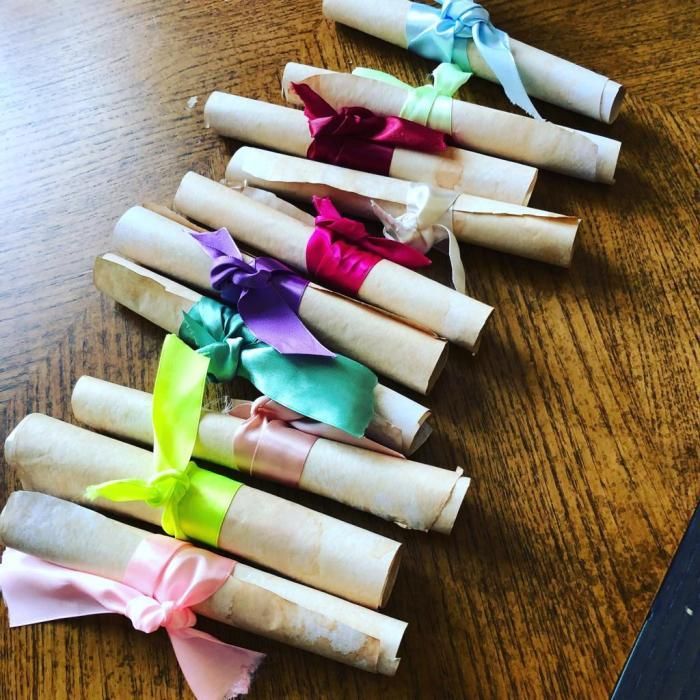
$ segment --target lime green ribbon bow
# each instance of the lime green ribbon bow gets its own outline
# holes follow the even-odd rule
[[[163,345],[153,393],[152,416],[154,439],[154,475],[149,479],[126,479],[109,481],[88,487],[85,494],[90,501],[100,497],[117,502],[142,501],[155,508],[162,508],[161,524],[165,532],[179,539],[192,538],[217,547],[221,526],[233,499],[242,484],[214,473],[201,469],[190,460],[197,436],[209,362],[208,358],[194,351],[174,335],[168,335]]]
[[[433,85],[414,87],[389,74],[377,70],[358,67],[351,74],[379,81],[409,91],[409,94],[400,112],[400,117],[435,129],[450,134],[452,130],[452,97],[462,85],[468,81],[473,73],[463,71],[453,63],[441,63],[432,73]]]

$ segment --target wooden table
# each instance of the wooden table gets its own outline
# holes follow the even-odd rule
[[[612,687],[698,498],[697,420],[698,230],[693,214],[693,140],[697,119],[697,12],[690,2],[579,3],[573,0],[493,2],[488,6],[501,27],[523,40],[619,79],[630,91],[621,116],[610,128],[544,105],[543,114],[555,121],[623,140],[618,182],[611,188],[542,173],[533,206],[582,216],[581,245],[569,272],[479,249],[465,249],[469,294],[494,305],[498,314],[476,359],[456,349],[431,399],[437,432],[417,457],[444,466],[463,465],[475,481],[451,538],[408,532],[304,493],[287,496],[405,542],[404,565],[387,613],[410,622],[399,673],[394,679],[373,676],[218,625],[203,624],[224,639],[269,653],[250,698],[604,698]],[[0,61],[3,242],[0,306],[0,404],[5,435],[27,412],[41,411],[70,421],[69,395],[76,378],[85,373],[144,389],[151,387],[163,333],[105,299],[91,286],[92,259],[109,248],[110,229],[126,207],[146,199],[167,203],[187,168],[219,178],[231,146],[203,128],[201,107],[214,88],[280,103],[279,76],[289,59],[345,70],[357,65],[379,67],[417,84],[427,74],[429,63],[387,44],[322,20],[319,1],[213,2],[6,0],[0,5]],[[8,630],[4,607],[0,628],[0,696],[4,698],[189,698],[164,633],[150,637],[134,632],[126,619],[108,616]],[[489,105],[507,108],[499,88],[476,79],[461,94]],[[13,471],[3,470],[2,500],[20,485]]]

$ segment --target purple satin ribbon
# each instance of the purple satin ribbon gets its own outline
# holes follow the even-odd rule
[[[333,353],[321,344],[305,326],[297,314],[301,299],[309,283],[280,262],[268,257],[257,257],[253,265],[244,261],[241,253],[226,228],[211,232],[189,232],[192,236],[212,258],[213,262],[210,273],[211,286],[220,293],[222,300],[235,307],[245,323],[258,338],[283,354],[297,354],[336,357]]]

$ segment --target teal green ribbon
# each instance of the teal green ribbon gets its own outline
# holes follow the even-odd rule
[[[492,24],[488,11],[481,4],[468,0],[435,0],[441,7],[412,2],[408,11],[405,30],[408,48],[422,56],[442,62],[454,62],[465,72],[472,72],[467,51],[469,41],[473,41],[478,52],[503,88],[509,100],[531,116],[541,118],[531,101],[521,78],[511,50],[509,36]]]
[[[331,357],[300,355],[283,355],[256,337],[245,324],[240,315],[232,309],[204,296],[186,313],[178,333],[181,338],[209,359],[209,378],[218,382],[229,381],[238,376],[248,379],[258,390],[284,406],[313,419],[338,428],[358,437],[362,436],[374,414],[374,389],[377,383],[377,377],[364,366],[341,355]]]
[[[433,85],[414,87],[389,74],[377,70],[358,67],[353,70],[352,74],[361,77],[377,80],[407,90],[408,94],[399,114],[400,117],[432,128],[450,134],[452,130],[452,97],[457,90],[468,81],[472,74],[461,71],[458,67],[450,63],[442,63],[432,73]]]

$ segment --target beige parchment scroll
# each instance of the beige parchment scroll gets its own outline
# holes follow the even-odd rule
[[[372,201],[393,216],[398,216],[405,212],[414,186],[407,181],[349,169],[250,147],[243,147],[236,152],[229,162],[226,172],[227,180],[232,183],[244,180],[253,185],[269,189],[284,196],[310,201],[313,195],[329,196],[346,212],[365,218],[377,218]],[[482,198],[466,194],[458,195],[441,221],[452,229],[460,241],[565,267],[570,265],[574,250],[579,223],[579,218]],[[451,199],[445,191],[435,191],[447,201]]]
[[[452,471],[379,453],[319,437],[307,457],[298,487],[396,522],[401,526],[425,531],[432,530],[447,534],[451,531],[470,482],[460,468]],[[73,412],[77,419],[91,428],[125,440],[150,446],[153,442],[151,394],[83,375],[76,384],[71,399]],[[234,437],[244,419],[212,411],[202,411],[194,457],[239,470],[234,449]]]
[[[433,154],[399,148],[394,149],[388,175],[393,177],[432,185],[501,201],[524,205],[528,203],[537,180],[537,168],[455,147],[448,147],[444,152]],[[311,141],[307,120],[302,111],[222,92],[212,92],[204,106],[206,124],[222,135],[255,145],[280,151],[296,156],[305,157]]]
[[[446,341],[367,305],[310,283],[302,297],[299,309],[300,318],[316,336],[334,350],[353,358],[380,374],[424,395],[430,391],[445,365],[448,349]],[[191,236],[191,231],[201,229],[183,219],[173,220],[173,213],[136,206],[129,209],[116,223],[112,238],[112,246],[117,253],[136,262],[217,296],[210,283],[211,258]],[[255,259],[245,255],[246,261],[251,262]]]
[[[243,484],[234,497],[223,522],[218,544],[220,548],[307,584],[372,608],[382,607],[386,602],[393,587],[398,569],[400,543]],[[153,454],[149,451],[40,414],[32,414],[22,419],[5,441],[5,459],[17,471],[24,488],[86,504],[85,491],[88,486],[116,479],[148,479],[153,476]],[[159,524],[162,510],[140,502],[120,503],[101,498],[94,502],[98,508],[138,518],[153,524]],[[221,476],[222,484],[228,480]]]
[[[621,145],[619,141],[539,120],[454,99],[451,103],[452,109],[451,134],[456,143],[462,147],[575,177],[609,184],[613,182]],[[305,82],[335,109],[352,105],[363,106],[382,116],[399,114],[408,94],[409,90],[371,79],[343,73],[338,73],[302,64],[287,63],[281,80],[286,100],[298,105],[298,98],[290,87],[291,83]],[[428,126],[438,126],[429,121]]]
[[[215,594],[194,608],[196,613],[253,633],[371,672],[394,676],[399,663],[398,650],[406,627],[406,623],[322,592],[237,562],[231,576]],[[142,541],[150,536],[149,532],[119,522],[79,505],[38,492],[18,491],[11,494],[0,516],[0,541],[3,545],[61,566],[122,581],[128,563]]]
[[[617,118],[623,101],[624,89],[622,85],[604,76],[519,41],[510,37],[511,50],[521,78],[528,94],[550,103],[609,124]],[[369,0],[323,0],[323,12],[326,17],[401,47],[408,48],[408,41],[405,30],[407,17],[411,2],[407,0],[384,0],[380,3]],[[481,56],[473,41],[469,41],[467,50],[469,63],[475,75],[493,82],[499,82]]]
[[[375,265],[365,279],[358,293],[360,299],[418,324],[476,353],[487,322],[493,308],[388,260],[384,259]],[[187,216],[210,227],[226,227],[235,238],[306,273],[306,246],[313,232],[313,228],[247,198],[236,190],[191,172],[184,176],[175,196],[174,203],[176,209]]]
[[[114,254],[107,254],[96,258],[93,273],[95,286],[116,301],[160,327],[169,332],[177,334],[181,324],[184,312],[189,311],[202,295],[161,275]],[[368,437],[408,455],[416,450],[430,435],[431,429],[427,421],[430,412],[427,408],[392,389],[379,384],[374,389],[375,414],[366,431]]]

